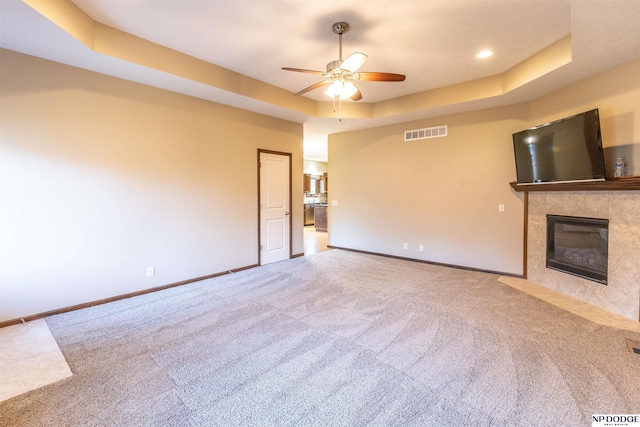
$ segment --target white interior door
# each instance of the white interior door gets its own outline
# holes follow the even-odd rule
[[[290,156],[270,153],[260,152],[260,264],[262,265],[284,260],[290,258],[291,211],[290,206]]]

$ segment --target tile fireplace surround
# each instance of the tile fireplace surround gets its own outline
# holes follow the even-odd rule
[[[527,281],[541,285],[637,321],[640,320],[640,191],[537,191],[528,193],[527,270]],[[608,286],[564,273],[546,268],[546,214],[609,219],[609,239]]]

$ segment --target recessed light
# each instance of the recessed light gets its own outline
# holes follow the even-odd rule
[[[483,58],[487,58],[493,55],[493,52],[490,50],[486,50],[479,52],[476,56],[476,57],[481,59]]]

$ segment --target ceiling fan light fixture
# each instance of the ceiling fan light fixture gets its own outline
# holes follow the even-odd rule
[[[324,93],[335,100],[338,99],[350,99],[357,102],[363,98],[360,91],[351,80],[358,81],[367,81],[388,82],[405,81],[405,76],[400,74],[377,72],[357,72],[367,59],[367,55],[360,52],[355,52],[343,60],[342,51],[342,35],[349,30],[349,25],[344,22],[339,22],[332,25],[333,32],[339,35],[338,43],[339,51],[338,59],[328,63],[326,67],[326,72],[297,68],[283,67],[283,70],[321,75],[326,79],[311,85],[296,93],[296,95],[302,95],[311,91],[329,85]]]
[[[340,66],[343,70],[347,70],[352,73],[359,69],[363,65],[367,58],[367,55],[359,52],[355,52],[357,53],[352,54],[343,61]]]
[[[337,80],[331,84],[325,92],[326,95],[332,98],[338,97],[341,99],[347,99],[354,95],[358,90],[354,84],[350,81],[344,82]]]

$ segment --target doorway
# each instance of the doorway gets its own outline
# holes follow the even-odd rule
[[[313,225],[309,226],[304,226],[304,255],[310,255],[326,251],[332,249],[328,247],[327,232],[317,231]]]
[[[258,174],[259,222],[258,226],[259,236],[259,264],[263,265],[288,259],[292,257],[291,185],[292,181],[291,172],[291,153],[284,153],[265,150],[258,150]]]

